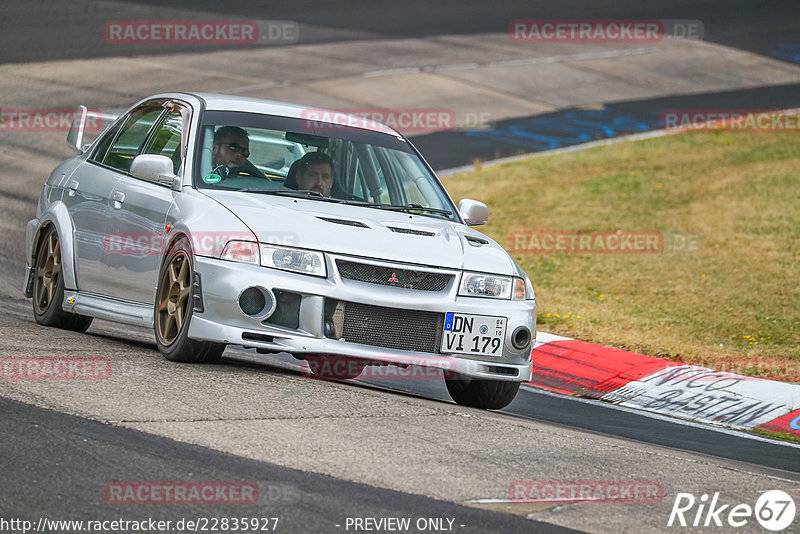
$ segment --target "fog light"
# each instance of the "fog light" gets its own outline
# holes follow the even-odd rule
[[[275,305],[275,300],[271,292],[263,287],[254,286],[244,290],[240,295],[238,300],[239,306],[242,312],[249,317],[261,319],[267,317],[274,311]]]
[[[521,326],[514,330],[511,338],[511,342],[514,348],[521,350],[526,348],[530,345],[531,341],[531,331],[527,327]]]

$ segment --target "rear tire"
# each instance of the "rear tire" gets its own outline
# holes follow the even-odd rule
[[[65,288],[62,269],[60,242],[55,226],[49,226],[41,239],[37,250],[33,275],[33,306],[34,318],[38,324],[79,332],[86,332],[94,318],[64,311],[62,307]]]
[[[188,332],[193,310],[193,299],[192,286],[194,274],[191,249],[187,239],[181,237],[170,248],[160,273],[155,302],[154,315],[154,326],[158,348],[164,357],[171,361],[189,363],[210,363],[219,360],[227,344],[193,340],[188,338]]]
[[[520,382],[472,378],[456,373],[446,373],[445,380],[448,391],[455,402],[460,405],[484,409],[501,409],[509,405],[514,399],[520,387]]]

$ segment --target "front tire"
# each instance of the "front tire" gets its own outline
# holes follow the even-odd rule
[[[93,318],[69,312],[64,311],[62,307],[65,288],[62,269],[60,241],[57,230],[54,226],[49,226],[42,237],[37,250],[33,275],[33,306],[34,318],[38,324],[79,332],[85,332],[91,324]]]
[[[160,273],[155,302],[154,317],[156,339],[158,348],[164,357],[171,361],[189,363],[210,363],[219,360],[227,344],[193,340],[188,338],[188,332],[193,310],[193,295],[192,291],[193,273],[192,255],[188,240],[180,237],[170,248]]]
[[[501,409],[509,405],[514,399],[520,387],[520,382],[472,378],[456,373],[446,373],[445,378],[448,391],[455,402],[460,405],[484,409]]]

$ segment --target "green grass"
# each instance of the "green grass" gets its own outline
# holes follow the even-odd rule
[[[537,295],[538,321],[542,330],[647,354],[751,375],[800,382],[800,135],[789,132],[735,132],[717,131],[684,133],[635,142],[624,142],[577,152],[543,156],[474,170],[444,180],[454,199],[475,198],[488,203],[491,223],[481,229],[508,249],[532,279]],[[700,240],[698,249],[654,254],[532,254],[514,249],[511,233],[561,230],[660,231],[669,239],[686,234]]]
[[[768,431],[761,429],[755,429],[750,431],[755,434],[764,436],[766,437],[779,439],[787,441],[791,441],[800,443],[800,439],[796,435],[784,432],[774,432]]]

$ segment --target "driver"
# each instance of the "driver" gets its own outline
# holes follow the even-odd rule
[[[215,131],[212,152],[212,166],[211,175],[218,175],[222,180],[235,177],[243,173],[264,178],[267,177],[254,164],[247,159],[250,155],[250,145],[248,132],[239,126],[222,126]]]
[[[212,173],[218,174],[223,178],[235,176],[244,168],[247,158],[250,154],[249,149],[249,137],[246,131],[240,127],[232,126],[222,126],[215,131],[212,153]]]

